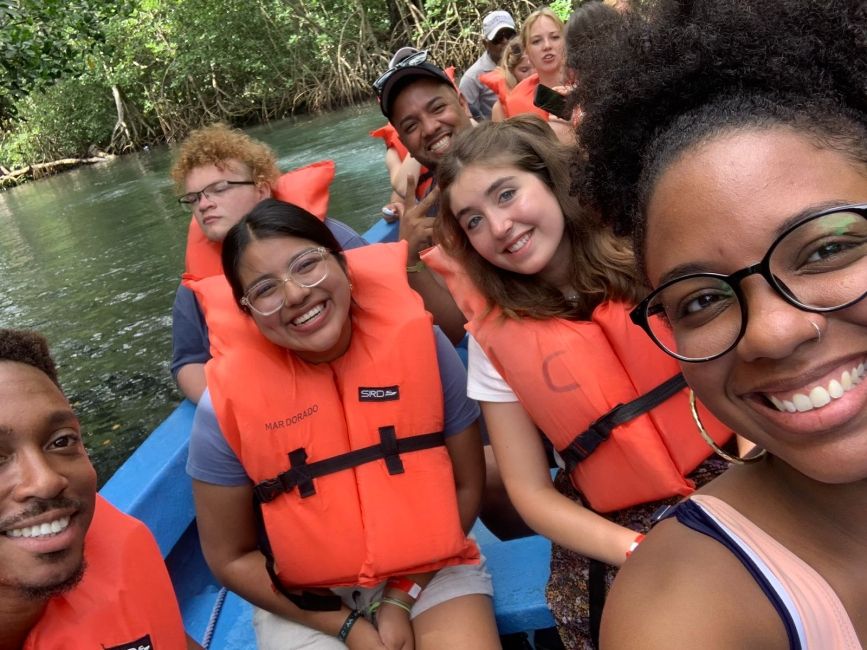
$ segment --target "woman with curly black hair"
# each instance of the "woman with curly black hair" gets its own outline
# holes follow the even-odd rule
[[[867,20],[864,2],[851,0],[698,0],[694,2],[663,0],[637,5],[616,41],[599,50],[575,94],[586,115],[579,131],[582,192],[623,234],[632,234],[642,270],[653,290],[632,314],[664,351],[679,360],[689,385],[713,413],[760,449],[683,503],[648,536],[615,580],[603,619],[602,648],[861,648],[867,640],[867,567],[867,383],[863,381],[867,356],[867,157]]]

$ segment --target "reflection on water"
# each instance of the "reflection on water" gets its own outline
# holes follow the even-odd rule
[[[172,152],[162,148],[71,171],[0,193],[0,327],[37,329],[48,337],[59,366],[62,383],[83,422],[94,461],[103,482],[181,399],[168,370],[171,352],[171,306],[183,263],[183,248],[188,218],[174,199],[175,193],[168,176]],[[366,134],[385,122],[377,108],[368,106],[295,121],[285,121],[249,130],[250,134],[269,143],[278,152],[280,168],[287,169],[325,158],[335,159],[337,170],[328,213],[362,232],[376,221],[389,192],[383,160],[384,145]]]

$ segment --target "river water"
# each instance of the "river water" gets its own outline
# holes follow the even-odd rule
[[[0,193],[0,327],[36,329],[47,336],[59,367],[61,382],[82,421],[92,457],[103,483],[132,451],[181,400],[169,371],[171,352],[171,306],[183,264],[184,243],[189,216],[175,200],[175,190],[168,177],[173,151],[163,146],[93,166],[84,167]],[[367,134],[385,122],[377,107],[370,105],[248,129],[249,134],[272,145],[284,170],[326,158],[336,161],[336,177],[332,186],[329,214],[363,232],[381,216],[379,211],[389,194],[383,143]]]

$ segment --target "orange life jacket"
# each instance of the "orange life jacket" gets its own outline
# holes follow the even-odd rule
[[[334,161],[324,160],[282,174],[272,189],[273,198],[302,207],[324,221],[327,214],[329,195],[329,188],[335,173]],[[222,275],[221,255],[222,243],[209,240],[201,230],[194,216],[189,224],[186,248],[184,280],[193,280],[216,275]]]
[[[696,486],[685,477],[710,455],[710,449],[700,436],[690,414],[687,390],[674,385],[673,395],[648,411],[614,427],[608,436],[593,424],[616,407],[636,400],[679,374],[678,362],[661,351],[629,317],[629,305],[606,301],[595,309],[589,322],[554,318],[545,320],[508,318],[489,304],[455,260],[436,247],[423,254],[424,262],[443,275],[458,305],[468,320],[468,329],[539,428],[564,456],[582,455],[571,472],[572,482],[596,512],[609,512],[674,496],[691,494]],[[702,413],[704,424],[719,445],[730,439],[732,432],[707,412]],[[592,430],[575,445],[571,443],[586,430]],[[582,445],[590,455],[583,456]]]
[[[547,122],[549,116],[548,112],[534,105],[533,101],[535,96],[536,90],[539,84],[539,78],[538,73],[533,73],[510,90],[506,96],[505,101],[501,102],[506,117],[513,117],[517,115],[531,113],[537,115]]]
[[[390,576],[431,571],[450,565],[478,562],[478,550],[461,528],[451,462],[441,437],[443,422],[443,400],[431,318],[405,279],[406,243],[371,245],[346,252],[353,293],[351,345],[345,354],[330,363],[310,364],[268,341],[260,334],[228,340],[226,349],[206,365],[207,381],[221,430],[253,482],[267,538],[259,544],[266,556],[273,554],[275,584],[291,589],[351,585],[373,586]],[[227,289],[218,304],[213,294],[199,296],[213,337],[221,338],[219,321],[232,318],[250,320],[237,309]],[[370,461],[320,475],[317,470],[351,454],[373,454]],[[215,319],[214,310],[226,312]]]
[[[385,125],[373,131],[369,131],[369,135],[375,138],[380,138],[385,142],[387,149],[394,149],[398,154],[401,161],[405,159],[408,154],[408,151],[401,141],[396,130],[389,122]]]
[[[505,107],[506,97],[510,90],[507,80],[501,68],[497,67],[490,71],[479,75],[478,80],[496,94],[501,105]]]
[[[41,618],[25,641],[24,650],[139,650],[142,646],[159,650],[185,650],[187,646],[184,628],[174,591],[159,549],[151,534],[143,524],[118,510],[97,494],[95,513],[85,539],[84,555],[87,566],[81,582],[70,591],[50,599]]]
[[[416,192],[416,199],[419,201],[423,200],[432,190],[435,178],[434,172],[425,167],[421,167]]]

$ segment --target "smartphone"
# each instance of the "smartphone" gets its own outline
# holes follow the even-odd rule
[[[534,105],[566,121],[571,121],[572,117],[572,111],[569,107],[567,98],[554,90],[540,83],[537,87],[533,101]]]

